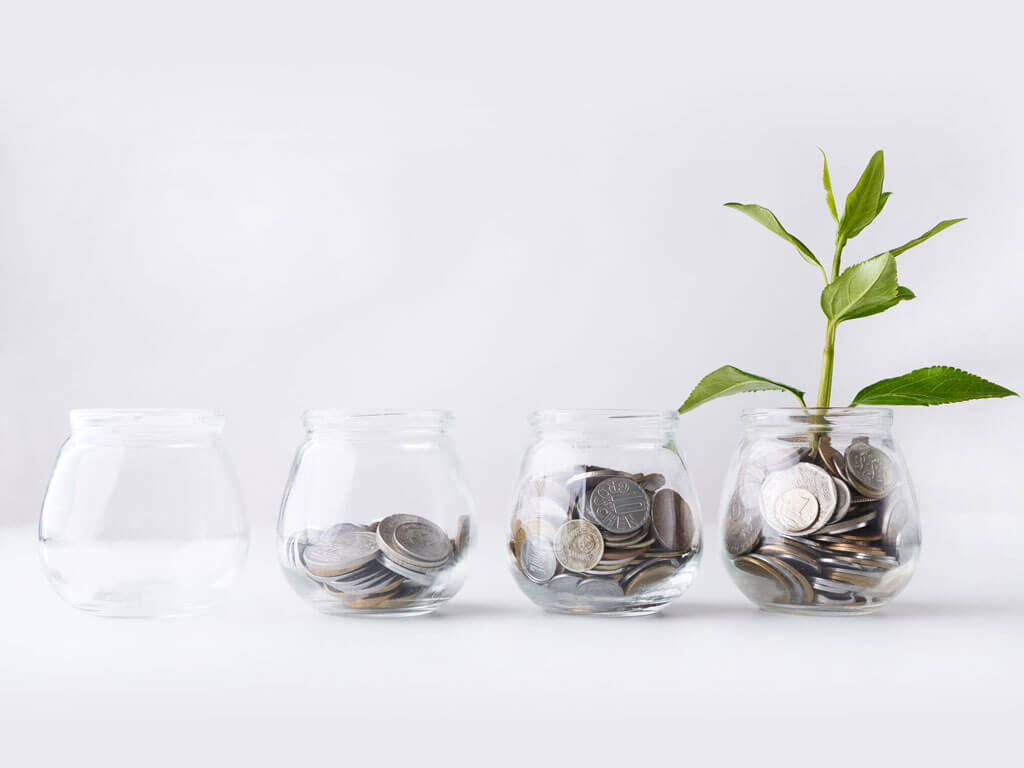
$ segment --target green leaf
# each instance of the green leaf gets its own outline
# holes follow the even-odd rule
[[[975,375],[956,368],[945,366],[934,366],[915,370],[898,377],[881,380],[861,390],[852,401],[851,405],[933,405],[988,398],[1016,396],[1015,392]]]
[[[885,202],[881,200],[884,177],[884,153],[880,150],[874,153],[858,182],[846,199],[844,213],[839,225],[838,237],[851,240],[875,219]]]
[[[795,247],[805,261],[816,266],[824,272],[824,268],[815,256],[805,244],[786,230],[770,210],[759,205],[753,204],[743,204],[735,202],[728,202],[725,206],[741,211]]]
[[[958,223],[966,220],[966,218],[956,218],[958,219],[945,220],[941,222],[927,232],[897,248],[893,249],[889,251],[893,256],[897,256],[910,249],[924,242],[944,230]]]
[[[787,391],[795,395],[802,405],[804,405],[804,392],[784,384],[746,372],[732,366],[723,366],[705,376],[692,391],[684,404],[678,409],[680,413],[685,413],[710,400],[739,393],[772,390]]]
[[[876,218],[879,213],[880,214],[892,193],[888,192],[883,192],[880,196],[878,206],[876,213]]]
[[[905,301],[912,300],[916,298],[916,294],[910,289],[903,286],[898,286],[897,293],[897,299],[900,301]]]
[[[821,296],[821,307],[826,316],[833,325],[843,321],[872,315],[886,310],[900,302],[913,297],[912,292],[904,288],[902,295],[898,284],[895,258],[887,252],[845,269],[837,279],[823,289]]]
[[[833,219],[838,223],[839,219],[833,192],[827,160],[824,150],[819,147],[819,152],[821,152],[823,159],[823,185],[826,192],[826,202]]]

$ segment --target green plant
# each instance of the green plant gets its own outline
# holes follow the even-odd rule
[[[897,282],[897,257],[964,219],[947,219],[906,243],[841,270],[842,254],[848,242],[859,234],[881,213],[891,193],[882,191],[884,177],[884,155],[880,150],[875,152],[853,190],[848,194],[841,216],[836,206],[827,160],[823,151],[823,181],[827,206],[836,226],[835,246],[830,271],[802,241],[786,230],[771,211],[759,205],[730,202],[725,205],[743,212],[792,245],[803,259],[820,270],[825,284],[820,296],[820,305],[826,319],[825,338],[816,403],[817,408],[828,408],[831,403],[832,383],[837,327],[847,321],[877,314],[916,297],[912,291]],[[932,405],[976,399],[1011,396],[1016,393],[973,374],[948,366],[931,366],[877,382],[861,389],[850,405]],[[742,392],[778,390],[791,392],[805,408],[804,391],[731,366],[723,366],[710,373],[699,382],[679,410],[682,414],[712,399]]]

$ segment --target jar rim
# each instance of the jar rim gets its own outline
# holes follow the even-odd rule
[[[185,408],[84,408],[69,411],[69,420],[73,430],[81,429],[102,428],[155,430],[218,431],[224,427],[225,418],[222,413],[207,409]]]
[[[880,406],[806,407],[751,408],[742,410],[741,419],[745,426],[773,426],[783,424],[806,424],[816,417],[825,419],[830,423],[876,425],[890,425],[893,418],[893,408]]]
[[[679,412],[672,410],[638,409],[541,409],[530,412],[529,423],[537,429],[568,428],[613,429],[674,428],[678,422]]]
[[[453,412],[445,409],[356,409],[334,408],[316,408],[306,410],[303,414],[303,423],[308,431],[327,430],[361,432],[414,430],[415,431],[444,431],[453,420]]]

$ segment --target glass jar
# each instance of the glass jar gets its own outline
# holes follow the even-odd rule
[[[534,413],[530,419],[537,436],[524,457],[514,501],[507,549],[513,577],[528,597],[547,610],[570,613],[632,615],[656,612],[680,595],[690,585],[701,556],[700,510],[696,492],[675,442],[678,414],[670,412],[595,410],[547,410]]]
[[[393,616],[423,614],[436,609],[452,597],[462,585],[470,538],[471,501],[448,432],[452,414],[442,411],[362,411],[312,410],[304,415],[306,439],[298,451],[284,495],[278,526],[279,558],[289,585],[302,597],[325,613]]]
[[[722,495],[722,518],[727,570],[742,592],[761,609],[797,613],[849,614],[870,612],[884,605],[905,587],[913,572],[921,545],[917,504],[909,473],[891,433],[892,409],[859,407],[831,409],[784,408],[744,411],[744,437],[733,458]]]
[[[77,608],[102,615],[136,617],[181,615],[202,612],[228,592],[247,555],[248,529],[236,478],[222,445],[223,416],[208,411],[171,409],[90,409],[70,412],[71,434],[60,450],[44,499],[39,526],[42,560],[49,581],[62,597]]]

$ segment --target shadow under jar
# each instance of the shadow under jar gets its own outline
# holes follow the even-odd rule
[[[382,616],[416,615],[433,611],[453,596],[462,585],[470,537],[471,502],[447,431],[452,415],[443,411],[363,411],[311,410],[305,414],[306,439],[298,451],[283,499],[278,528],[279,558],[288,582],[299,595],[325,613]]]
[[[731,463],[722,497],[723,533],[728,571],[742,592],[763,610],[797,613],[850,614],[870,612],[889,602],[910,580],[921,547],[917,503],[907,468],[891,433],[892,409],[860,407],[839,409],[791,408],[744,411],[744,437]]]
[[[676,412],[545,410],[530,416],[536,435],[523,460],[509,532],[508,551],[512,575],[525,594],[546,610],[570,613],[624,615],[653,613],[681,595],[691,582],[701,555],[700,515],[696,493],[675,443]]]
[[[39,539],[43,564],[50,583],[63,598],[79,609],[108,616],[149,617],[190,614],[203,611],[228,593],[248,551],[248,530],[236,478],[221,441],[224,417],[208,411],[171,409],[94,409],[70,411],[71,434],[61,449],[46,492],[39,523]]]

